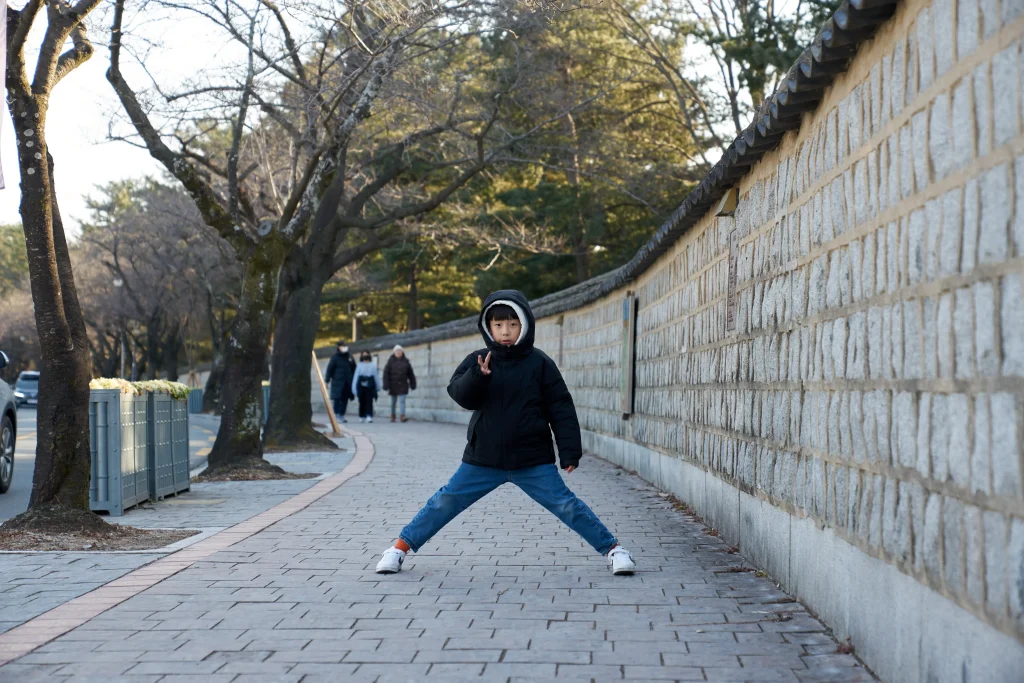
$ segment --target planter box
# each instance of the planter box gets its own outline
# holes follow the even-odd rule
[[[150,499],[148,459],[147,397],[126,394],[116,389],[102,389],[90,391],[89,417],[91,461],[90,510],[103,511],[119,516],[128,508]]]
[[[188,413],[186,399],[175,399],[168,394],[158,393],[148,393],[146,397],[147,401],[147,457],[149,476],[149,496],[154,500],[189,490]]]
[[[188,412],[192,414],[198,414],[202,413],[203,397],[203,390],[197,388],[190,391],[188,399]]]

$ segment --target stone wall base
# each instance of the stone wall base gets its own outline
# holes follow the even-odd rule
[[[809,519],[793,515],[738,489],[710,473],[681,460],[626,441],[589,432],[583,432],[584,449],[637,474],[650,483],[687,503],[753,564],[766,571],[829,626],[840,640],[850,637],[858,656],[883,680],[893,683],[926,683],[984,681],[1010,683],[1024,681],[1024,645],[978,619],[974,615],[890,565],[867,554]]]

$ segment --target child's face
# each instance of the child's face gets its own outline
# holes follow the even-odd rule
[[[505,346],[511,346],[515,344],[520,335],[522,326],[517,318],[512,320],[492,320],[489,324],[489,328],[492,336],[496,342]]]

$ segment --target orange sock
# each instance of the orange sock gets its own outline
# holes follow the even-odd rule
[[[399,539],[395,542],[394,547],[404,552],[408,553],[412,549],[404,540]]]

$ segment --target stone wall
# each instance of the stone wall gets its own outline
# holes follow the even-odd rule
[[[687,501],[728,539],[820,614],[884,680],[894,681],[1024,681],[1024,139],[1022,133],[1024,2],[1018,0],[908,1],[859,53],[819,106],[739,183],[739,204],[733,216],[707,216],[629,287],[639,298],[635,413],[627,420],[620,414],[621,310],[626,288],[576,310],[539,320],[536,344],[557,359],[575,398],[588,450],[624,465]],[[443,392],[456,363],[482,343],[473,335],[407,348],[421,380],[410,406],[415,416],[460,422],[467,418]],[[735,246],[735,330],[726,330],[731,241]]]

